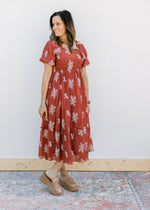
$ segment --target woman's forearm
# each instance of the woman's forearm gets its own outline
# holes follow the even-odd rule
[[[45,104],[43,105],[45,105],[46,97],[48,86],[48,84],[50,76],[48,76],[45,74],[43,74],[42,86],[41,91],[41,105]]]
[[[89,90],[88,79],[87,75],[83,77],[85,87],[87,100],[89,100]]]

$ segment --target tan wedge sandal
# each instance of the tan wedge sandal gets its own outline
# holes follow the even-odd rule
[[[57,195],[58,196],[62,194],[63,193],[63,189],[62,191],[60,184],[59,185],[58,180],[56,181],[54,181],[47,176],[46,172],[44,172],[40,177],[41,182],[42,182],[47,185],[48,185],[49,190],[53,195]],[[57,190],[60,189],[61,189],[61,192]]]
[[[76,182],[72,177],[67,178],[67,180],[64,180],[61,176],[59,178],[59,182],[61,186],[65,188],[66,190],[74,192],[72,191],[78,191],[79,190],[79,186]]]

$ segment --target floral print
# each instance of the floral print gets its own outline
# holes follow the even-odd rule
[[[71,52],[67,49],[61,46],[56,42],[49,40],[44,47],[42,55],[40,59],[41,62],[50,64],[52,67],[52,73],[49,81],[48,86],[45,103],[48,111],[48,117],[43,113],[42,119],[40,135],[39,150],[38,154],[39,158],[44,158],[47,160],[55,160],[58,162],[62,162],[66,163],[71,164],[76,161],[79,162],[84,162],[88,160],[89,151],[90,152],[94,151],[93,142],[91,136],[88,108],[84,82],[80,69],[87,65],[91,64],[88,59],[87,52],[83,44],[76,40],[74,45],[73,52]]]

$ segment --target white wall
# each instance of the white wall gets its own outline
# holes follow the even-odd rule
[[[150,158],[150,84],[149,80],[150,76],[150,8],[150,2],[147,0],[80,0],[57,0],[53,1],[47,0],[21,0],[23,1],[15,0],[13,1],[7,0],[1,3],[0,12],[0,27],[1,31],[0,48],[0,64],[1,68],[0,85],[1,106],[0,107],[0,158],[37,158],[40,133],[41,118],[38,113],[41,97],[41,85],[44,66],[39,60],[43,47],[48,40],[50,35],[49,22],[49,18],[52,13],[59,10],[66,9],[70,11],[74,19],[77,35],[77,39],[84,43],[87,49],[91,65],[87,67],[89,82],[91,105],[90,120],[95,152],[90,154],[90,158]]]

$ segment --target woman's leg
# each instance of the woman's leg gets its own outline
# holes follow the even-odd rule
[[[61,177],[68,177],[69,176],[67,171],[65,167],[65,165],[64,163],[60,170],[60,173]]]
[[[69,175],[65,167],[65,165],[64,163],[60,170],[60,176],[62,181],[63,179],[63,185],[61,186],[64,186],[67,190],[71,191],[75,191],[79,189],[79,186],[73,178],[69,176]],[[68,182],[67,183],[67,187],[65,182],[68,180],[70,181]],[[64,185],[65,184],[65,187]]]
[[[48,187],[51,193],[55,195],[60,195],[64,192],[63,191],[58,181],[58,179],[57,175],[60,169],[63,165],[63,163],[61,162],[55,162],[53,166],[50,169],[43,173],[40,177],[40,179],[44,184],[48,185]]]
[[[46,173],[53,181],[57,181],[57,176],[59,171],[64,164],[65,163],[59,162],[55,162],[53,166],[48,170],[47,169]]]

